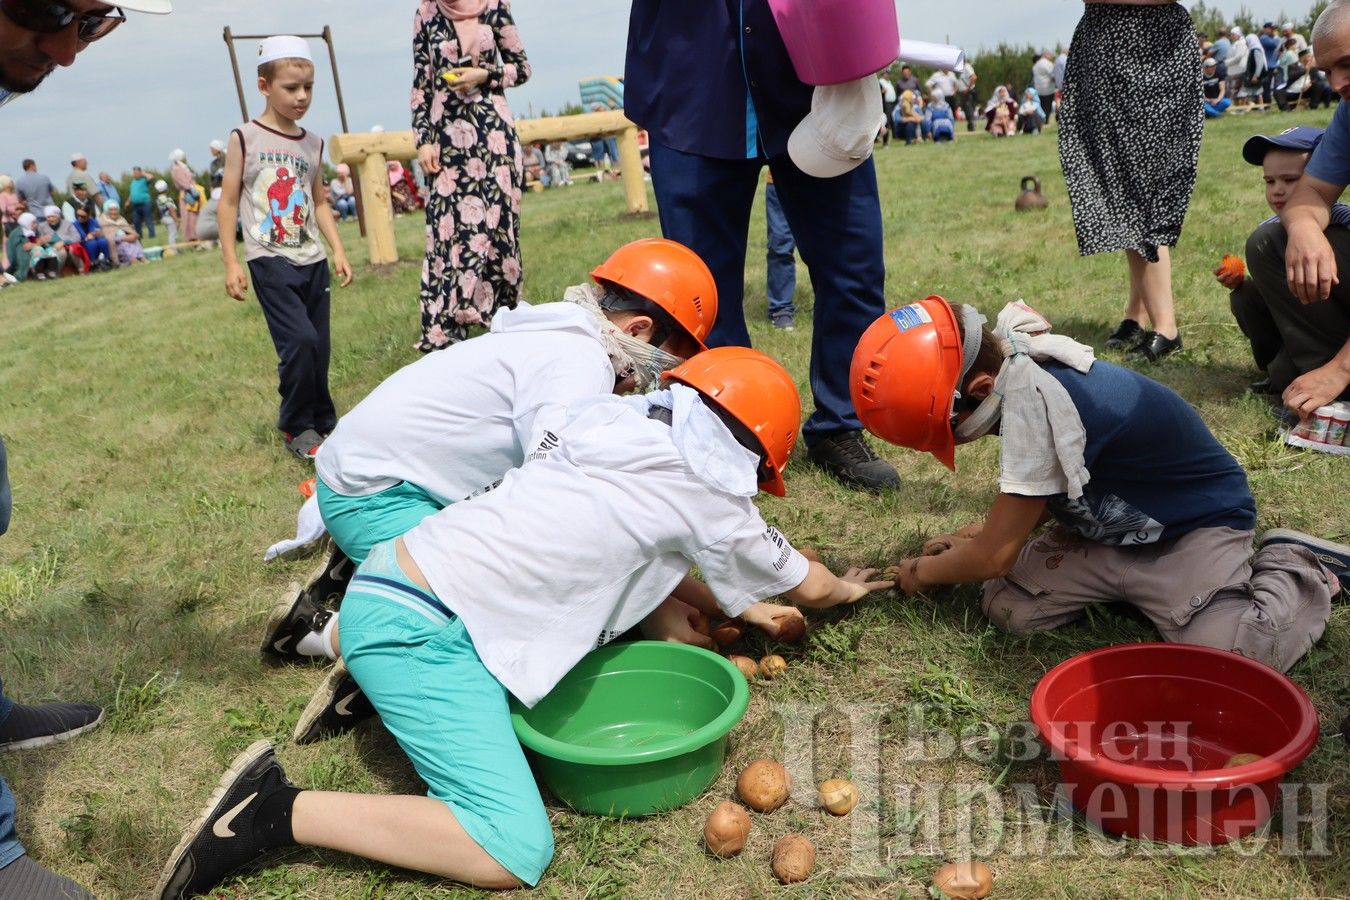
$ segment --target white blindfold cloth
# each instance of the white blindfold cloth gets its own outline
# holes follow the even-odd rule
[[[830,178],[845,174],[863,163],[871,155],[875,138],[884,120],[880,90],[875,76],[870,76],[839,84],[818,86],[814,89],[811,111],[795,128],[789,138],[787,150],[793,163],[806,174],[820,178]]]
[[[1000,338],[1005,359],[997,375],[993,391],[955,431],[957,438],[965,441],[987,433],[1000,424],[1000,491],[1025,496],[1067,495],[1071,500],[1080,497],[1090,477],[1084,458],[1086,435],[1082,420],[1066,389],[1037,363],[1055,361],[1086,374],[1095,360],[1093,349],[1066,336],[1051,334],[1050,321],[1021,301],[1007,304],[999,315],[993,333]]]

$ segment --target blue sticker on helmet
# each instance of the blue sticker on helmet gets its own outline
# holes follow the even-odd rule
[[[889,314],[898,329],[903,332],[922,324],[932,323],[931,315],[919,304],[913,304],[890,311]]]

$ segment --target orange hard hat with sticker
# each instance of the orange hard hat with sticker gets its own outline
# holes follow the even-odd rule
[[[953,402],[963,364],[962,340],[954,310],[942,297],[934,296],[887,312],[866,329],[855,349],[850,370],[850,389],[854,407],[864,427],[874,435],[890,443],[930,453],[954,471]]]

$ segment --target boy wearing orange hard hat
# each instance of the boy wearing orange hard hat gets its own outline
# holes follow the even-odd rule
[[[1231,650],[1287,671],[1321,635],[1329,618],[1331,598],[1350,580],[1350,548],[1287,530],[1266,532],[1254,557],[1255,506],[1243,470],[1189,405],[1172,390],[1131,370],[1093,359],[1091,348],[1050,332],[1050,322],[1020,302],[1004,307],[992,332],[974,308],[931,297],[881,316],[864,334],[853,357],[850,388],[865,428],[889,442],[930,453],[954,471],[954,446],[992,433],[1000,438],[1000,492],[983,522],[928,540],[921,555],[903,560],[889,571],[909,595],[937,585],[983,582],[983,609],[994,623],[1013,633],[1048,630],[1074,620],[1096,603],[1125,602],[1144,612],[1165,639]]]
[[[537,884],[554,852],[549,819],[511,723],[508,694],[532,708],[585,654],[646,618],[697,563],[706,584],[699,583],[723,614],[753,622],[782,610],[756,601],[779,594],[804,607],[853,603],[893,583],[870,580],[874,570],[852,570],[842,578],[804,556],[762,518],[753,500],[758,490],[784,493],[783,472],[799,431],[800,401],[794,381],[780,365],[757,350],[729,347],[702,352],[664,375],[667,389],[629,398],[598,395],[574,402],[547,427],[534,426],[526,460],[488,493],[437,511],[401,537],[375,546],[351,580],[335,645],[360,689],[428,786],[428,796],[374,796],[298,790],[288,782],[267,741],[255,743],[232,764],[202,816],[188,829],[164,872],[158,896],[165,900],[201,893],[265,853],[294,844],[326,847],[483,887],[510,888]],[[676,697],[653,695],[652,704],[679,702]]]

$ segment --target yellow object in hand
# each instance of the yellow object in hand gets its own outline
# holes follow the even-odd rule
[[[449,84],[452,84],[461,77],[459,73],[455,72],[444,72],[441,77]]]

